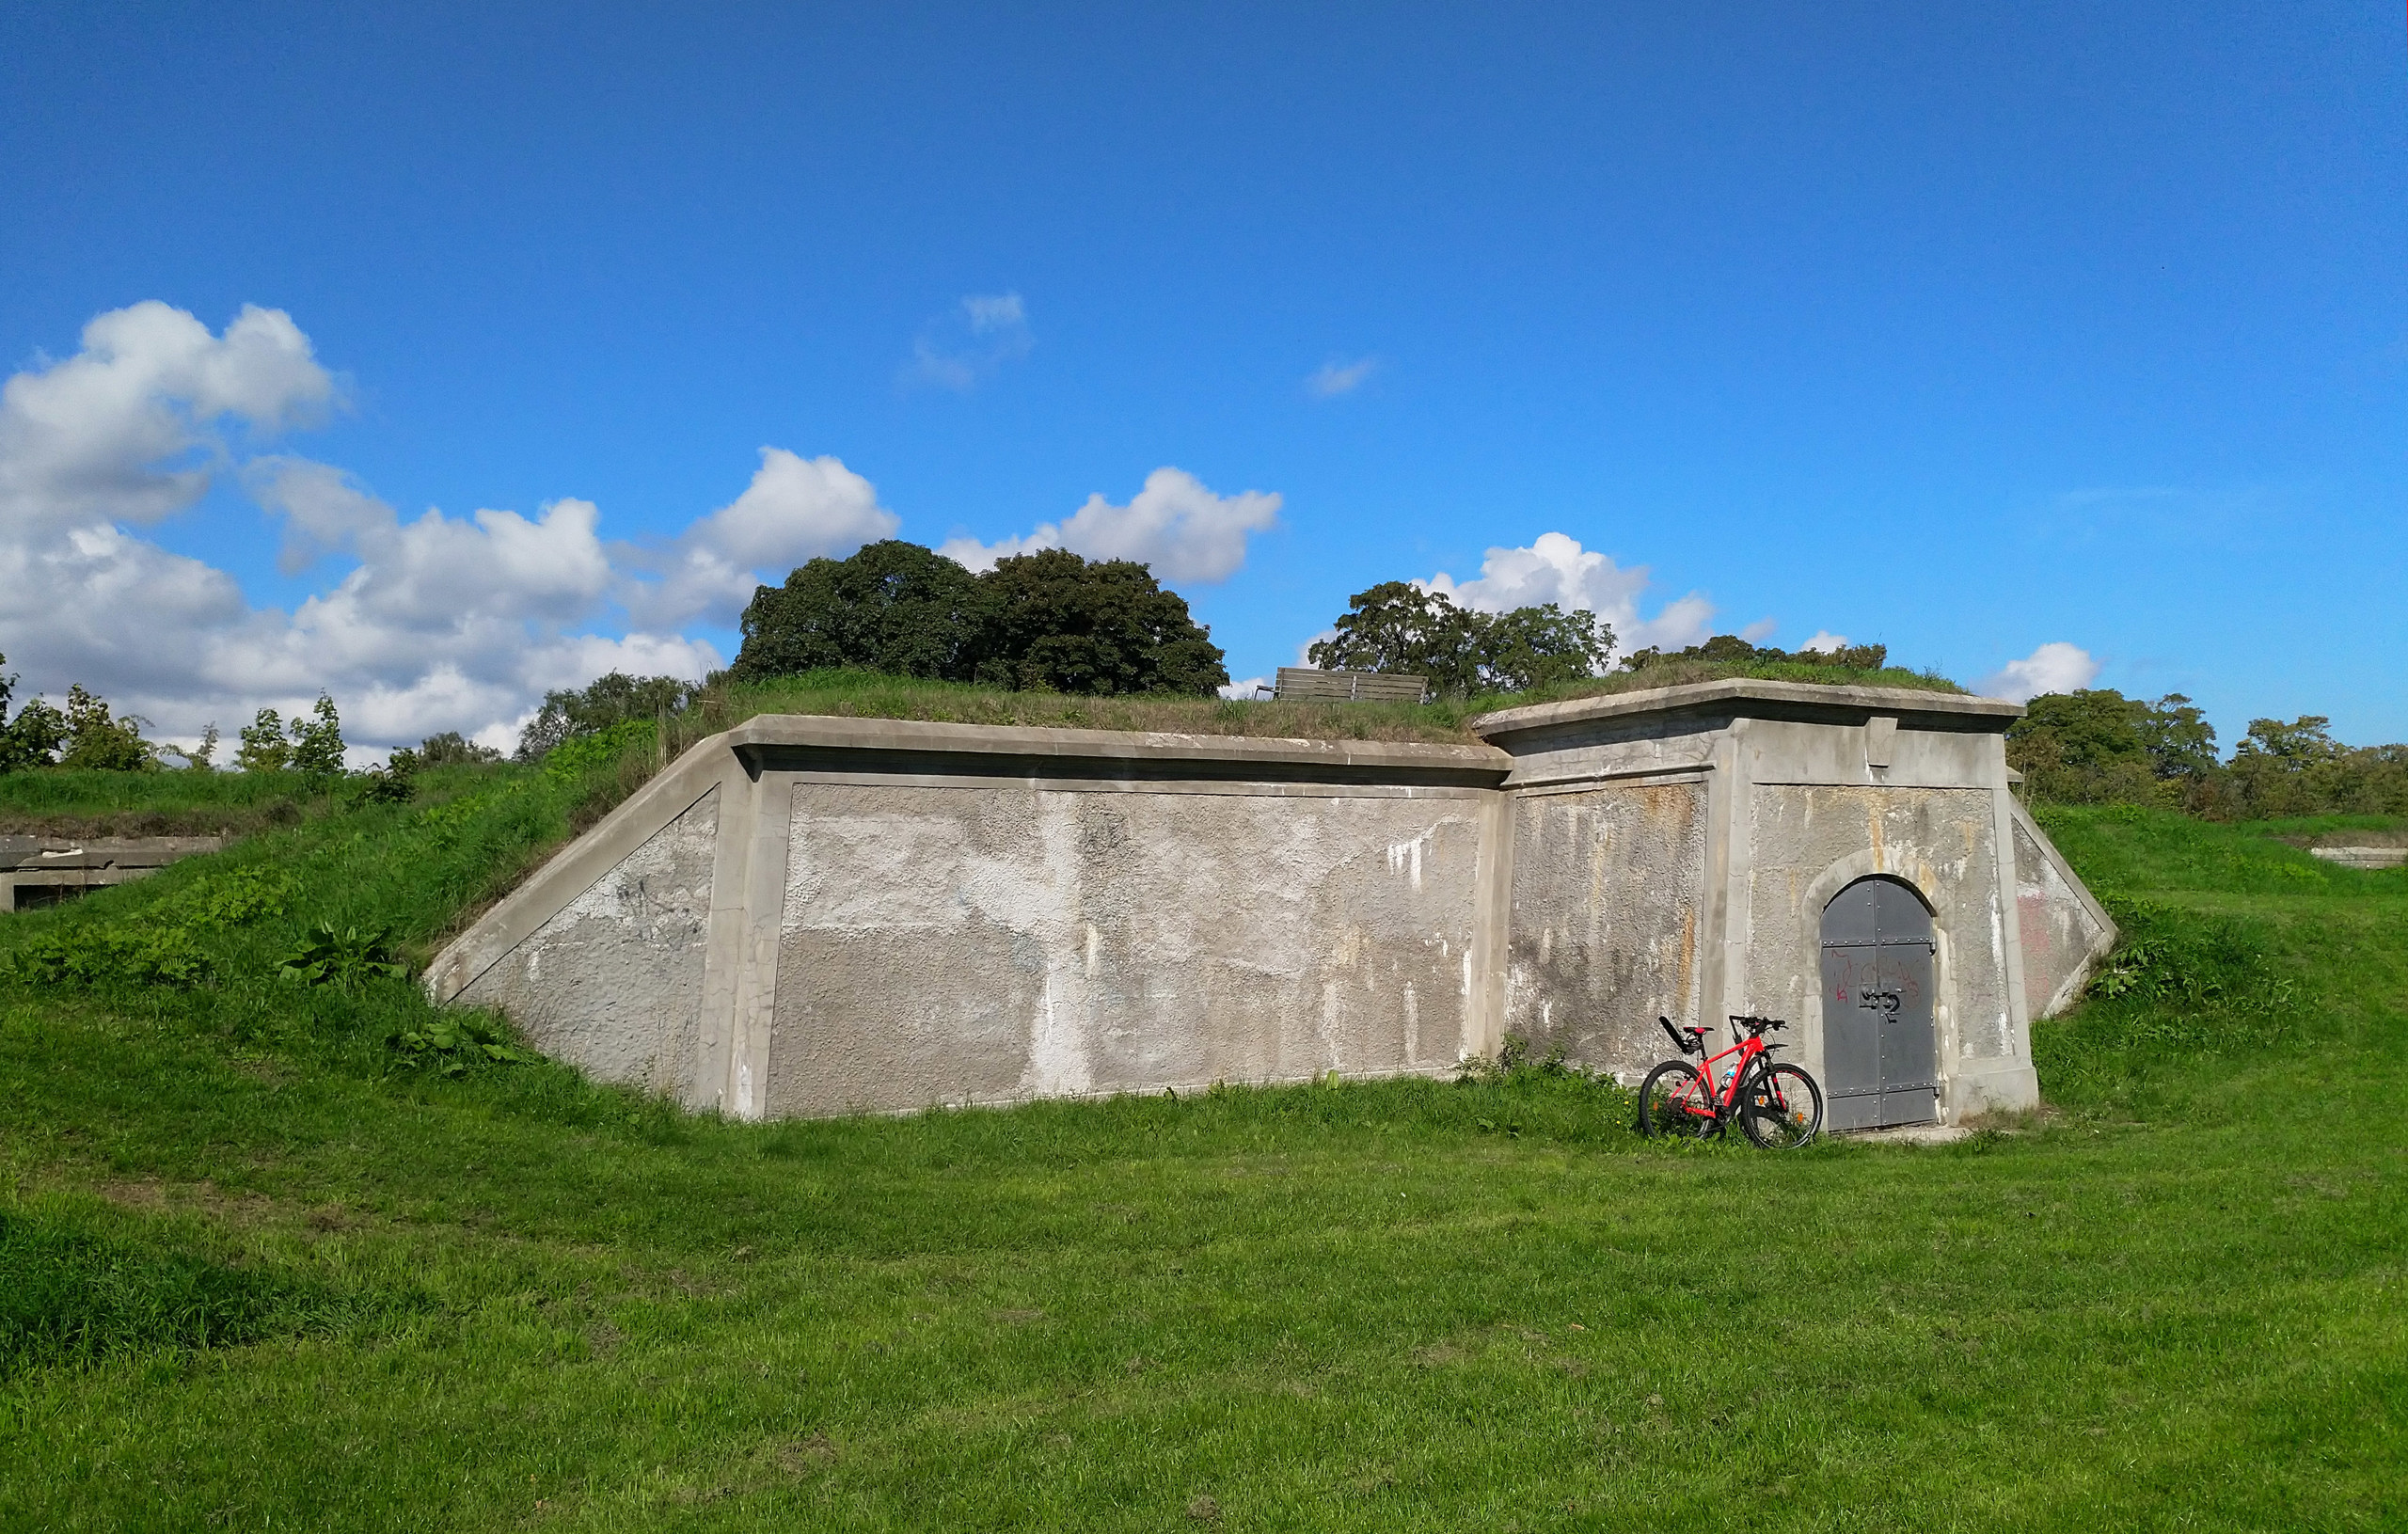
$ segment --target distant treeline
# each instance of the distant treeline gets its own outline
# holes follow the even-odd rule
[[[2007,734],[2007,760],[2024,775],[2025,793],[2034,799],[2068,804],[2136,804],[2178,809],[2205,818],[2255,820],[2334,814],[2408,814],[2408,744],[2352,748],[2332,739],[2326,716],[2254,720],[2227,759],[2219,754],[2216,732],[2188,697],[2175,693],[2151,701],[2128,698],[2112,688],[2036,697]]]

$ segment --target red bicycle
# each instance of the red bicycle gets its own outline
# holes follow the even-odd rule
[[[1645,1077],[1639,1099],[1639,1130],[1649,1138],[1703,1138],[1720,1134],[1735,1117],[1751,1142],[1763,1148],[1790,1148],[1805,1145],[1818,1133],[1824,1112],[1823,1093],[1811,1075],[1796,1065],[1771,1062],[1769,1055],[1786,1046],[1765,1043],[1764,1034],[1787,1027],[1783,1020],[1735,1015],[1729,1019],[1739,1040],[1729,1049],[1707,1055],[1704,1027],[1677,1028],[1665,1017],[1658,1020],[1683,1055],[1700,1057],[1695,1066],[1683,1059],[1660,1063]]]

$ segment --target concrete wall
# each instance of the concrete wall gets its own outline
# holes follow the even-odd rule
[[[2013,842],[2026,993],[2034,1018],[2054,1017],[2078,1002],[2099,961],[2114,947],[2115,926],[2020,802],[2013,806]]]
[[[1462,1055],[1493,1053],[1509,1032],[1581,1063],[1631,1074],[1665,1055],[1656,1016],[1716,1027],[1734,1011],[1790,1018],[1802,1064],[1820,1067],[1820,913],[1847,882],[1877,872],[1909,880],[1938,913],[1937,1004],[1944,1117],[2035,1101],[2029,1019],[2073,997],[2114,928],[2009,795],[2001,740],[2013,705],[1926,693],[1727,682],[1515,710],[1472,722],[1497,748],[1236,739],[809,718],[761,718],[695,747],[452,944],[429,972],[435,995],[500,1006],[545,1050],[596,1073],[743,1116],[806,1115],[1249,1082],[1450,1072]]]
[[[1517,796],[1513,804],[1513,885],[1503,1023],[1542,1056],[1560,1049],[1571,1060],[1624,1072],[1642,1068],[1666,1053],[1658,1016],[1685,1024],[1699,1020],[1700,919],[1704,907],[1707,790],[1702,779]]]
[[[1587,1064],[1630,1076],[1669,1052],[1653,1020],[1658,1012],[1708,1026],[1717,1048],[1730,1042],[1725,1016],[1747,1012],[1787,1019],[1796,1060],[1822,1071],[1820,932],[1824,906],[1854,879],[1880,873],[1908,880],[1936,911],[1935,1014],[1945,1119],[2035,1103],[2016,871],[2002,732],[2020,711],[2008,704],[1939,694],[1735,681],[1516,709],[1472,722],[1516,759],[1505,791],[1517,796],[1508,1024]],[[1628,804],[1682,802],[1682,835],[1652,837],[1601,820],[1584,839],[1578,811],[1547,809],[1558,797],[1579,806],[1612,793]],[[1566,928],[1593,921],[1601,941],[1576,944],[1569,963],[1555,957]],[[1694,947],[1695,984],[1661,957]],[[1585,845],[1597,871],[1584,881],[1576,849]],[[1567,1029],[1555,1013],[1565,1005],[1582,1020]]]
[[[700,1017],[718,822],[719,792],[716,787],[619,861],[456,994],[467,1004],[497,1007],[515,1020],[536,1048],[573,1060],[598,1080],[682,1096],[691,1075]]]
[[[1745,1009],[1792,1020],[1799,1027],[1798,1058],[1819,1076],[1824,1068],[1820,948],[1823,909],[1847,885],[1869,875],[1887,874],[1909,883],[1933,909],[1936,933],[1934,1020],[1941,1066],[1943,1115],[1956,1116],[1988,1106],[2027,1107],[2037,1096],[2029,1063],[2028,1020],[2020,1011],[1996,836],[1994,795],[1979,789],[1758,784],[1753,793],[1751,871],[1748,889],[1749,973]]]
[[[1269,1081],[1451,1070],[1465,1044],[1480,830],[1474,799],[1011,786],[982,788],[795,783],[767,1104],[772,1116]]]

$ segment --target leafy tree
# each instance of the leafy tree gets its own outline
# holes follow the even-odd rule
[[[159,748],[161,751],[176,755],[183,759],[187,768],[205,770],[212,769],[214,758],[221,738],[217,726],[213,721],[206,726],[199,745],[190,749],[166,744]]]
[[[1514,691],[1596,676],[1606,669],[1614,642],[1613,631],[1592,611],[1578,609],[1568,614],[1552,603],[1517,609],[1498,615],[1474,615],[1479,634],[1482,681],[1489,688]]]
[[[1089,560],[1062,549],[1002,560],[994,569],[975,577],[957,562],[919,546],[890,540],[866,546],[844,561],[816,559],[795,570],[781,587],[759,586],[743,618],[745,640],[731,673],[753,680],[827,667],[855,667],[895,674],[1088,693],[1208,693],[1228,681],[1223,656],[1177,593],[1164,590],[1143,563]]]
[[[1888,664],[1885,644],[1846,645],[1828,650],[1783,651],[1776,647],[1759,647],[1735,635],[1714,635],[1703,643],[1669,654],[1652,646],[1626,655],[1621,663],[1624,671],[1636,672],[1672,661],[1695,661],[1714,664],[1783,663],[1879,672]]]
[[[1514,690],[1596,675],[1604,670],[1615,640],[1609,627],[1592,611],[1564,612],[1553,603],[1491,615],[1462,609],[1444,594],[1403,581],[1388,581],[1354,594],[1348,611],[1334,622],[1334,635],[1308,647],[1307,657],[1317,667],[1426,676],[1436,693],[1464,695],[1485,689]]]
[[[2140,722],[2148,706],[2111,689],[2087,689],[2036,697],[2007,732],[2006,751],[2009,765],[2023,773],[2029,795],[2060,803],[2162,803],[2153,761],[2142,735]]]
[[[2353,752],[2330,737],[2328,716],[2302,716],[2289,722],[2272,719],[2252,720],[2244,738],[2237,744],[2229,767],[2241,812],[2256,819],[2329,813],[2353,797]]]
[[[467,741],[459,732],[452,731],[427,736],[415,751],[414,755],[419,767],[429,768],[459,765],[483,765],[502,761],[501,751]]]
[[[1209,695],[1228,681],[1223,653],[1193,617],[1183,598],[1161,587],[1145,564],[1123,561],[1088,561],[1068,550],[1053,549],[1004,559],[978,579],[978,625],[974,645],[975,679],[1014,688],[1101,694],[1157,693]]]
[[[0,672],[0,773],[50,765],[68,734],[66,718],[38,696],[28,701],[12,720],[7,709],[18,678],[12,673]],[[0,655],[0,666],[5,666],[6,655]]]
[[[322,692],[313,705],[311,720],[294,719],[289,727],[293,742],[290,766],[300,772],[322,777],[339,775],[343,769],[344,745],[338,710],[330,696]]]
[[[252,724],[239,731],[239,745],[235,760],[237,769],[247,772],[282,770],[292,763],[292,747],[286,736],[284,723],[277,710],[263,707],[257,714]]]
[[[58,766],[71,768],[131,771],[156,769],[159,765],[155,750],[141,735],[144,720],[134,715],[114,716],[106,702],[79,685],[71,686],[66,715],[67,733]]]
[[[2213,777],[2220,768],[2214,728],[2186,694],[2169,693],[2154,702],[2138,705],[2134,725],[2158,780],[2203,782]]]
[[[639,679],[614,671],[580,689],[559,689],[548,692],[536,717],[523,729],[515,755],[519,762],[537,762],[570,738],[594,735],[626,722],[650,721],[683,709],[699,689],[695,685],[668,675]]]
[[[979,583],[963,565],[927,548],[896,539],[868,544],[846,560],[816,559],[792,571],[782,587],[759,586],[742,617],[743,643],[731,671],[738,679],[754,680],[826,668],[852,667],[902,675],[962,681],[971,674],[979,623]]]
[[[39,696],[28,701],[0,735],[0,772],[51,765],[70,735],[67,717]]]
[[[1481,666],[1480,634],[1474,616],[1443,594],[1404,581],[1386,581],[1353,595],[1347,612],[1335,620],[1333,636],[1309,645],[1306,657],[1317,668],[1425,676],[1435,692],[1467,694],[1478,689]]]

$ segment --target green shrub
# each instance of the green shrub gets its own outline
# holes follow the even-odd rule
[[[499,1064],[535,1064],[544,1057],[516,1044],[499,1018],[469,1010],[435,1011],[415,1024],[398,1030],[387,1039],[395,1065],[407,1068],[429,1067],[445,1076],[462,1076],[471,1063],[489,1061]]]
[[[390,928],[336,927],[332,923],[322,921],[311,925],[304,941],[280,958],[274,971],[279,981],[305,986],[333,985],[349,989],[373,978],[407,978],[408,967],[392,949]]]
[[[182,926],[157,927],[92,924],[42,934],[9,956],[13,977],[33,985],[95,987],[114,985],[187,988],[204,983],[215,974],[215,963]]]

